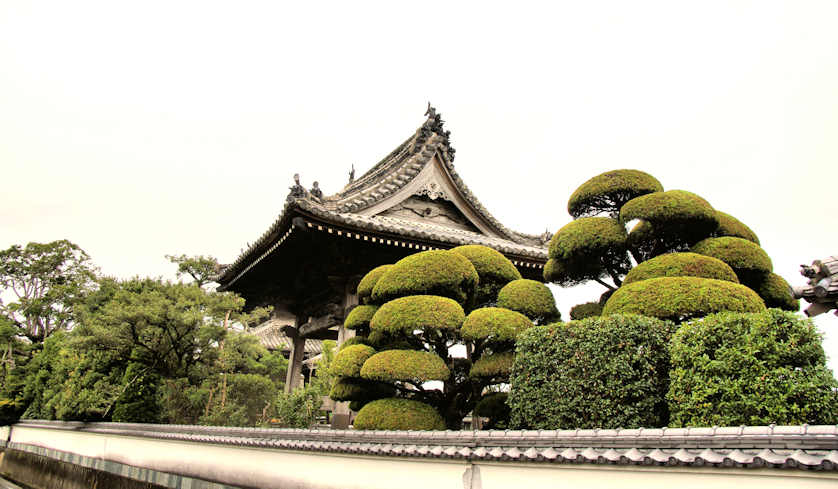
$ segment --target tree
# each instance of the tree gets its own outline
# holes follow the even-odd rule
[[[353,409],[360,408],[355,426],[364,429],[459,429],[464,415],[473,410],[489,386],[504,383],[508,380],[513,346],[517,333],[533,326],[533,319],[543,319],[557,314],[551,295],[523,280],[508,260],[496,251],[486,247],[468,246],[445,251],[437,250],[418,253],[407,257],[393,265],[374,269],[361,280],[357,291],[363,304],[350,311],[344,325],[362,335],[360,339],[341,349],[335,357],[331,371],[339,377],[330,394],[334,400],[352,401]],[[467,344],[468,358],[456,358],[451,355],[451,346]],[[503,303],[533,315],[531,319],[520,312],[500,306],[499,295],[503,296]],[[441,388],[435,388],[428,382],[438,382]]]
[[[179,278],[185,275],[189,275],[195,282],[200,287],[215,281],[221,267],[216,258],[203,255],[189,256],[182,254],[178,256],[170,255],[165,256],[171,262],[178,265],[177,276]]]
[[[0,313],[21,329],[20,333],[34,343],[41,343],[55,331],[69,329],[76,319],[75,306],[82,297],[94,288],[96,271],[87,254],[78,246],[65,239],[44,244],[31,242],[24,247],[16,245],[0,252],[0,285],[4,292],[10,292],[17,300],[4,305],[0,301]]]

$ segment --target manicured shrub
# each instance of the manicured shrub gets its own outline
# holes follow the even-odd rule
[[[570,311],[570,316],[571,320],[581,320],[590,317],[601,316],[603,305],[598,302],[587,302],[572,307]]]
[[[510,409],[507,403],[508,395],[506,392],[495,392],[484,395],[477,403],[473,411],[475,415],[482,417],[489,418],[489,422],[482,429],[503,429],[507,426],[510,414]]]
[[[665,277],[690,276],[716,279],[739,283],[738,279],[733,269],[725,263],[715,258],[694,253],[682,252],[664,254],[648,260],[639,264],[628,273],[623,281],[623,285],[652,278]]]
[[[384,398],[392,397],[396,391],[392,386],[378,382],[372,382],[364,379],[344,377],[335,382],[330,391],[329,396],[332,399],[338,401],[369,401]]]
[[[445,424],[439,413],[430,405],[413,400],[396,398],[388,398],[370,402],[361,408],[354,422],[354,428],[361,430],[445,430]]]
[[[503,352],[484,355],[473,364],[468,375],[473,378],[495,379],[496,378],[506,378],[511,373],[514,357],[513,352]]]
[[[353,330],[357,329],[362,330],[369,330],[369,323],[379,306],[373,305],[360,305],[351,309],[344,322],[345,328]]]
[[[551,239],[549,247],[549,260],[545,266],[544,279],[564,286],[568,286],[599,278],[607,273],[624,274],[630,267],[627,252],[627,235],[625,229],[617,220],[604,217],[589,217],[575,220],[562,227]]]
[[[716,211],[719,226],[713,234],[716,237],[725,237],[723,236],[736,237],[745,239],[759,245],[760,242],[756,234],[746,225],[737,219],[730,215],[720,211]]]
[[[375,303],[383,303],[401,297],[412,295],[437,295],[451,298],[463,305],[468,306],[474,299],[479,276],[470,261],[461,254],[443,250],[432,250],[411,255],[400,260],[380,278],[373,289],[372,298]]]
[[[410,350],[388,350],[376,354],[367,359],[360,371],[360,376],[365,379],[383,381],[407,381],[417,384],[433,380],[443,381],[449,378],[450,372],[443,359],[434,353]]]
[[[669,365],[668,344],[674,325],[657,319],[634,315],[611,315],[529,329],[518,336],[514,365],[510,380],[511,389],[508,402],[511,409],[510,427],[517,429],[633,428],[663,426],[668,422],[667,404],[664,397],[668,389],[667,376]]]
[[[338,351],[342,350],[350,346],[362,344],[360,345],[369,345],[369,339],[361,336],[353,336],[353,337],[346,339],[340,346]]]
[[[538,281],[526,279],[520,279],[509,282],[497,293],[497,303],[498,307],[509,309],[523,314],[533,321],[543,324],[561,319],[553,294],[547,286]]]
[[[373,269],[362,278],[357,288],[357,292],[359,303],[366,304],[370,302],[372,298],[372,292],[374,287],[378,281],[393,265],[391,264],[385,264],[387,265],[382,265]]]
[[[655,192],[662,192],[663,188],[660,182],[652,176],[642,171],[626,169],[605,172],[590,179],[578,187],[571,196],[568,203],[568,212],[575,218],[590,216],[606,213],[616,216],[620,208],[627,202],[639,196]]]
[[[748,285],[764,300],[767,308],[778,308],[793,312],[799,311],[799,300],[792,296],[789,284],[780,276],[774,273],[770,273],[762,276],[757,283]]]
[[[811,321],[776,309],[769,309],[757,314],[721,313],[683,324],[673,337],[671,349],[672,368],[670,374],[671,382],[668,397],[671,414],[670,426],[704,426],[831,424],[838,423],[838,383],[826,367],[821,338]]]
[[[476,305],[494,301],[500,289],[508,283],[514,280],[521,279],[521,275],[512,262],[499,252],[489,247],[478,245],[466,245],[456,247],[450,250],[466,257],[472,264],[476,270],[479,278],[475,301]]]
[[[382,305],[372,318],[370,326],[373,331],[385,331],[393,333],[402,332],[411,333],[415,330],[437,329],[454,331],[460,328],[465,318],[465,314],[462,307],[455,300],[445,297],[426,295],[413,295],[392,300]]]
[[[750,241],[741,238],[731,237],[721,237],[719,238],[709,238],[695,244],[691,249],[696,253],[716,258],[728,264],[736,273],[741,283],[747,283],[773,270],[771,260],[762,248]]]
[[[376,350],[368,345],[359,344],[347,347],[339,351],[335,356],[332,362],[331,369],[331,373],[338,376],[347,377],[359,377],[361,368],[365,361],[376,353]]]
[[[765,308],[763,301],[754,291],[742,285],[726,281],[696,277],[662,277],[639,281],[620,287],[607,302],[603,310],[603,316],[614,314],[637,314],[676,321],[699,317],[720,311],[757,312]]]
[[[461,336],[467,340],[481,340],[491,343],[513,342],[519,333],[533,326],[532,321],[522,314],[508,309],[493,307],[488,307],[475,310],[466,317],[461,329]]]

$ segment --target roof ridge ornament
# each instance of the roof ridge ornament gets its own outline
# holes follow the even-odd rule
[[[293,186],[289,187],[290,191],[285,201],[292,201],[298,198],[302,198],[306,197],[307,192],[305,188],[300,184],[300,175],[296,172],[293,177],[295,182]]]
[[[425,113],[427,117],[426,122],[418,129],[414,149],[415,151],[428,140],[432,134],[436,134],[442,137],[445,150],[445,155],[450,163],[454,158],[455,150],[450,143],[450,131],[444,130],[444,121],[441,117],[441,115],[428,101],[427,109]]]

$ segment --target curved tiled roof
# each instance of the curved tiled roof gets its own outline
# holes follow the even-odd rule
[[[230,265],[226,265],[218,275],[223,286],[235,280],[275,249],[290,231],[290,222],[298,210],[310,214],[330,223],[423,240],[433,241],[453,246],[465,244],[482,244],[507,254],[530,258],[543,263],[547,258],[546,243],[543,236],[532,235],[511,231],[490,214],[465,184],[455,170],[452,162],[454,151],[450,144],[448,131],[442,131],[442,122],[438,114],[432,113],[422,126],[407,140],[363,175],[349,184],[338,194],[318,199],[307,193],[297,198],[289,197],[274,223]],[[483,220],[491,225],[502,238],[495,237],[445,226],[388,216],[364,216],[359,213],[392,195],[409,183],[435,156],[442,162],[460,194]]]
[[[395,431],[313,430],[209,427],[205,426],[64,422],[31,420],[14,426],[27,426],[237,446],[397,457],[414,457],[512,462],[671,466],[707,466],[725,468],[793,468],[807,470],[838,470],[838,426],[779,426],[598,430],[482,431]]]

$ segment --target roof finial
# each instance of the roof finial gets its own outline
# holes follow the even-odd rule
[[[349,183],[351,183],[354,181],[355,177],[355,173],[354,162],[351,167],[351,171],[349,173]]]
[[[427,109],[425,115],[432,119],[436,117],[436,110],[431,104],[429,100],[428,102]]]
[[[291,201],[297,198],[302,198],[306,196],[306,191],[304,187],[300,183],[300,175],[295,173],[294,176],[294,185],[290,187],[290,191],[287,197],[286,201]]]

